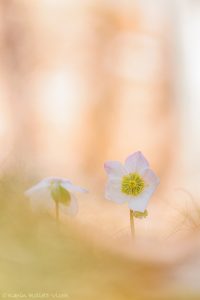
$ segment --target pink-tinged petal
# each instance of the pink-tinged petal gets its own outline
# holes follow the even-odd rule
[[[71,195],[71,200],[68,206],[60,204],[62,205],[60,205],[61,213],[63,213],[68,215],[75,216],[78,212],[78,204],[77,200],[75,196]]]
[[[150,186],[154,186],[156,187],[160,182],[160,180],[159,179],[151,169],[146,169],[148,170],[145,170],[142,176],[146,184],[148,184]]]
[[[135,211],[144,212],[147,207],[147,205],[151,197],[154,192],[156,187],[155,186],[151,186],[151,187],[145,189],[145,190],[140,196],[134,197],[133,196],[131,200],[129,200],[128,206],[129,204],[129,208]]]
[[[121,204],[129,200],[130,198],[130,197],[126,195],[121,192],[121,181],[117,180],[109,180],[106,186],[105,195],[105,199],[113,201],[119,204]]]
[[[81,187],[73,185],[71,182],[67,181],[62,181],[61,184],[62,187],[71,192],[76,192],[85,193],[89,192],[87,190]]]
[[[106,163],[105,161],[104,168],[106,172],[110,178],[121,178],[124,174],[125,176],[125,171],[121,163],[117,161],[107,161]]]
[[[149,168],[149,164],[148,162],[140,151],[134,153],[127,158],[125,162],[125,167],[128,173],[141,172],[145,169]]]

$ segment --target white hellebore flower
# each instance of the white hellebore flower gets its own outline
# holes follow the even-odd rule
[[[104,166],[108,176],[108,181],[105,194],[106,199],[111,200],[119,204],[121,204],[127,201],[130,209],[135,212],[144,213],[146,209],[148,202],[156,188],[159,183],[159,179],[150,168],[149,164],[141,152],[138,151],[128,157],[125,162],[124,167],[119,161],[110,161],[106,162]]]
[[[79,192],[84,193],[88,191],[80,187],[73,185],[69,180],[62,178],[54,177],[50,177],[44,179],[31,188],[25,192],[25,195],[29,197],[31,201],[31,205],[34,210],[40,208],[51,209],[49,210],[55,209],[55,203],[58,202],[61,210],[63,212],[70,215],[75,215],[78,210],[78,205],[77,200],[74,193]]]

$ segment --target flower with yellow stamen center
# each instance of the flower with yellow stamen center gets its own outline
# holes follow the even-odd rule
[[[123,167],[120,162],[116,161],[112,161],[106,162],[104,166],[106,171],[108,175],[108,182],[106,186],[106,190],[105,195],[106,199],[111,200],[117,203],[121,204],[127,201],[130,209],[130,224],[131,228],[132,236],[134,236],[134,218],[143,218],[147,217],[148,213],[146,209],[148,202],[156,188],[159,183],[159,180],[152,170],[151,170],[147,161],[144,157],[141,152],[136,152],[127,158]]]
[[[108,182],[107,182],[105,195],[107,199],[115,202],[121,204],[128,201],[129,208],[135,212],[139,212],[144,213],[146,209],[149,200],[154,192],[156,188],[159,183],[159,179],[150,168],[149,164],[141,152],[135,152],[126,159],[124,167],[120,162],[116,161],[109,161],[105,163],[105,170],[108,176]]]

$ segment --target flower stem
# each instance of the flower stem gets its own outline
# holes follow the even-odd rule
[[[59,223],[59,202],[57,201],[55,201],[56,205],[56,221],[58,225]]]
[[[132,210],[130,210],[130,225],[132,238],[134,239],[135,235],[135,231],[134,220],[134,211]]]

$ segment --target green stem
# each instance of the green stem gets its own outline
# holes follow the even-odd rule
[[[59,202],[57,201],[55,201],[56,205],[56,221],[58,225],[59,223]]]
[[[134,219],[134,214],[133,210],[130,210],[130,221],[131,233],[133,240],[135,236],[135,232]]]

